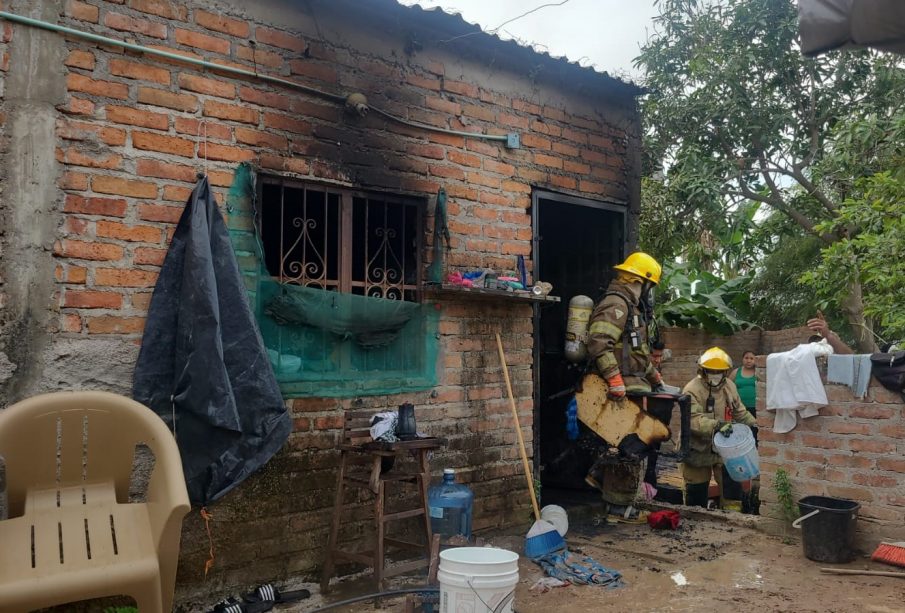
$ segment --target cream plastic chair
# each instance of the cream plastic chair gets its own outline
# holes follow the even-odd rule
[[[63,392],[35,396],[0,411],[0,456],[5,460],[9,519],[0,522],[0,612],[13,613],[111,595],[128,595],[135,599],[140,613],[171,612],[182,522],[190,507],[178,447],[166,424],[151,410],[128,398],[105,392]],[[154,453],[155,463],[148,484],[146,503],[127,503],[136,445],[143,443]]]

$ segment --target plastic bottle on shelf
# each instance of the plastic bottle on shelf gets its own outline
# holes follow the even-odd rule
[[[442,482],[431,487],[428,492],[428,502],[432,532],[446,538],[456,535],[471,537],[472,512],[474,495],[470,488],[463,484],[456,484],[455,479],[455,471],[451,469],[444,469]]]

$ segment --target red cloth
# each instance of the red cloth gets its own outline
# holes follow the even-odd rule
[[[651,513],[646,520],[650,526],[655,529],[670,529],[674,530],[679,526],[680,520],[680,515],[677,511],[671,510],[662,510]]]

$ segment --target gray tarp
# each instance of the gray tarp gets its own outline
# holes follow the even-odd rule
[[[905,54],[905,0],[799,0],[799,25],[802,53],[811,56],[842,47],[864,48],[868,47]]]

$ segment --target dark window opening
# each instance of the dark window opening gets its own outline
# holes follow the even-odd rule
[[[260,228],[265,265],[269,274],[281,284],[293,284],[372,297],[416,302],[420,300],[422,220],[423,201],[394,195],[374,194],[263,177],[260,194]]]

